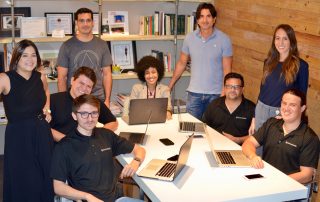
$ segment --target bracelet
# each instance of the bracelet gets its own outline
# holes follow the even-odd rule
[[[46,113],[47,113],[51,114],[51,110],[48,108],[46,108],[42,110]]]

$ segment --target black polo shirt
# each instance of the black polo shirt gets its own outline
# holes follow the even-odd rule
[[[61,92],[53,94],[51,94],[50,99],[50,106],[52,118],[52,121],[50,122],[51,128],[52,128],[64,134],[67,134],[77,128],[77,123],[73,118],[71,114],[72,112],[73,99],[71,95],[70,96],[70,91],[67,92]],[[105,124],[107,123],[116,121],[116,119],[109,109],[110,108],[106,107],[104,103],[100,101],[100,112],[98,122]]]
[[[51,170],[51,178],[64,182],[67,181],[70,186],[78,190],[90,193],[100,199],[106,201],[115,201],[115,185],[117,180],[114,168],[113,157],[121,154],[133,152],[132,151],[135,145],[124,139],[118,136],[108,129],[102,128],[95,128],[92,136],[85,136],[81,134],[76,130],[73,131],[64,138],[55,146],[52,159]]]
[[[264,146],[263,156],[263,160],[269,163],[283,172],[287,174],[295,173],[300,171],[300,166],[310,167],[317,168],[318,164],[319,155],[320,149],[320,142],[318,137],[314,131],[310,128],[309,128],[307,124],[302,122],[298,128],[285,136],[282,128],[284,121],[281,119],[269,118],[257,132],[253,135],[260,145]]]
[[[251,121],[254,116],[255,110],[255,104],[251,101],[243,97],[242,101],[238,107],[231,113],[229,111],[225,103],[226,96],[224,96],[216,99],[211,102],[204,113],[203,117],[203,121],[208,125],[216,130],[221,133],[225,132],[237,137],[240,137],[248,135],[248,131],[251,124]]]

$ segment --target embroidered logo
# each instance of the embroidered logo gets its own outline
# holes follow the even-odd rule
[[[110,147],[106,148],[101,149],[101,152],[103,152],[111,149],[110,148]]]
[[[246,117],[242,117],[236,116],[236,119],[241,119],[246,120],[247,118]]]
[[[285,143],[291,146],[296,147],[298,146],[287,141]]]

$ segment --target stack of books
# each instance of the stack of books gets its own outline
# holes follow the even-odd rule
[[[162,61],[166,72],[171,72],[173,70],[172,65],[172,59],[171,54],[170,52],[166,53],[163,52],[158,50],[151,50],[151,55],[155,57],[161,61],[161,63]]]
[[[186,101],[185,101],[181,99],[175,99],[174,102],[174,106],[173,111],[176,115],[178,112],[178,101],[179,103],[180,113],[186,113]]]
[[[117,117],[120,117],[122,113],[122,107],[116,102],[111,102],[110,105],[110,110],[113,115]]]
[[[112,113],[116,116],[121,116],[121,115],[123,111],[124,104],[126,99],[129,99],[129,94],[125,93],[118,93],[115,98],[115,102],[112,103],[112,105],[110,105],[110,109]]]

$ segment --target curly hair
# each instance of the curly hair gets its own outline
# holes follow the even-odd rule
[[[145,71],[151,67],[155,68],[157,70],[158,74],[158,82],[159,80],[160,82],[164,75],[164,66],[163,62],[156,58],[152,56],[144,56],[144,57],[140,59],[135,68],[135,70],[137,73],[139,80],[143,81],[141,82],[146,82],[145,77]]]

